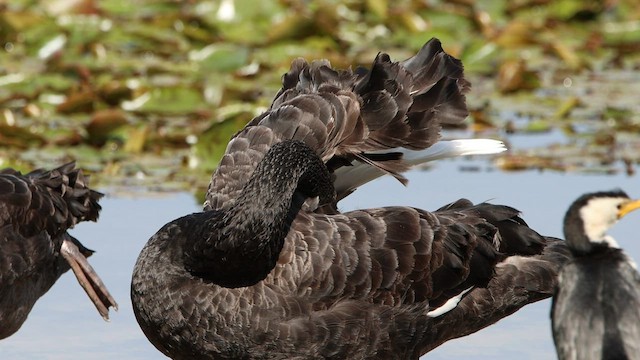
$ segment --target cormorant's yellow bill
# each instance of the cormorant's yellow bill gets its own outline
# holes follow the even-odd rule
[[[640,199],[636,199],[638,200],[631,200],[622,204],[619,210],[618,211],[617,215],[619,219],[623,217],[629,213],[635,210],[640,208]]]

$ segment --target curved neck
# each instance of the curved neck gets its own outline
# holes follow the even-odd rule
[[[288,140],[275,145],[266,153],[245,185],[240,195],[227,210],[206,212],[199,215],[205,218],[198,224],[199,229],[184,229],[190,236],[185,251],[185,264],[188,270],[195,275],[225,287],[239,287],[252,285],[265,278],[275,266],[291,224],[307,198],[319,196],[321,203],[331,202],[335,195],[330,175],[324,164],[311,148],[299,141]]]

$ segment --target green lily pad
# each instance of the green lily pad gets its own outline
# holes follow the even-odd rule
[[[208,73],[212,71],[223,72],[229,72],[234,71],[248,64],[249,52],[248,48],[231,44],[220,44],[213,44],[199,50],[191,52],[190,57],[193,61],[197,62],[199,66],[199,71],[203,73]]]
[[[142,105],[137,111],[143,113],[163,113],[167,114],[192,113],[201,110],[207,109],[208,105],[206,104],[200,91],[196,88],[184,86],[173,86],[171,87],[157,87],[149,90],[149,100]]]

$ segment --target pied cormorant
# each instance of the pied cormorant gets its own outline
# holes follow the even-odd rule
[[[640,359],[640,275],[635,264],[618,246],[616,241],[605,232],[621,218],[633,210],[640,208],[640,200],[631,200],[627,194],[619,190],[585,194],[576,200],[567,211],[564,221],[564,236],[575,258],[566,264],[559,275],[558,288],[553,300],[551,317],[554,341],[559,359]]]

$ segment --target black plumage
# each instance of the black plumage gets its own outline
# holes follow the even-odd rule
[[[103,318],[108,319],[108,307],[118,307],[98,276],[85,259],[93,253],[66,231],[81,221],[96,221],[101,208],[98,201],[103,195],[88,187],[88,180],[72,162],[50,171],[36,170],[24,175],[14,169],[4,169],[0,171],[0,339],[10,336],[20,328],[37,300],[49,290],[61,275],[71,268]]]
[[[406,151],[423,151],[438,141],[442,123],[460,123],[467,114],[463,93],[468,89],[460,61],[446,54],[434,38],[415,56],[403,62],[392,62],[385,53],[377,56],[370,71],[342,71],[331,69],[327,61],[294,60],[270,109],[253,120],[231,140],[209,186],[204,211],[172,221],[157,232],[144,247],[134,269],[131,292],[134,313],[145,335],[161,352],[175,359],[314,359],[318,358],[381,359],[414,359],[449,339],[470,334],[495,322],[527,304],[551,296],[558,268],[569,256],[563,243],[537,234],[519,217],[518,211],[511,207],[459,200],[434,212],[408,207],[386,207],[340,213],[336,201],[349,194],[360,179],[344,179],[342,190],[333,188],[346,167],[371,166],[404,180],[401,173],[411,166],[403,157]],[[445,312],[439,307],[468,290],[462,300]]]
[[[585,194],[575,201],[568,210],[564,222],[564,229],[566,240],[575,257],[562,268],[559,277],[557,291],[553,299],[551,315],[554,341],[559,359],[640,359],[640,276],[633,262],[605,232],[619,219],[629,212],[640,207],[640,200],[633,201],[621,190]]]

